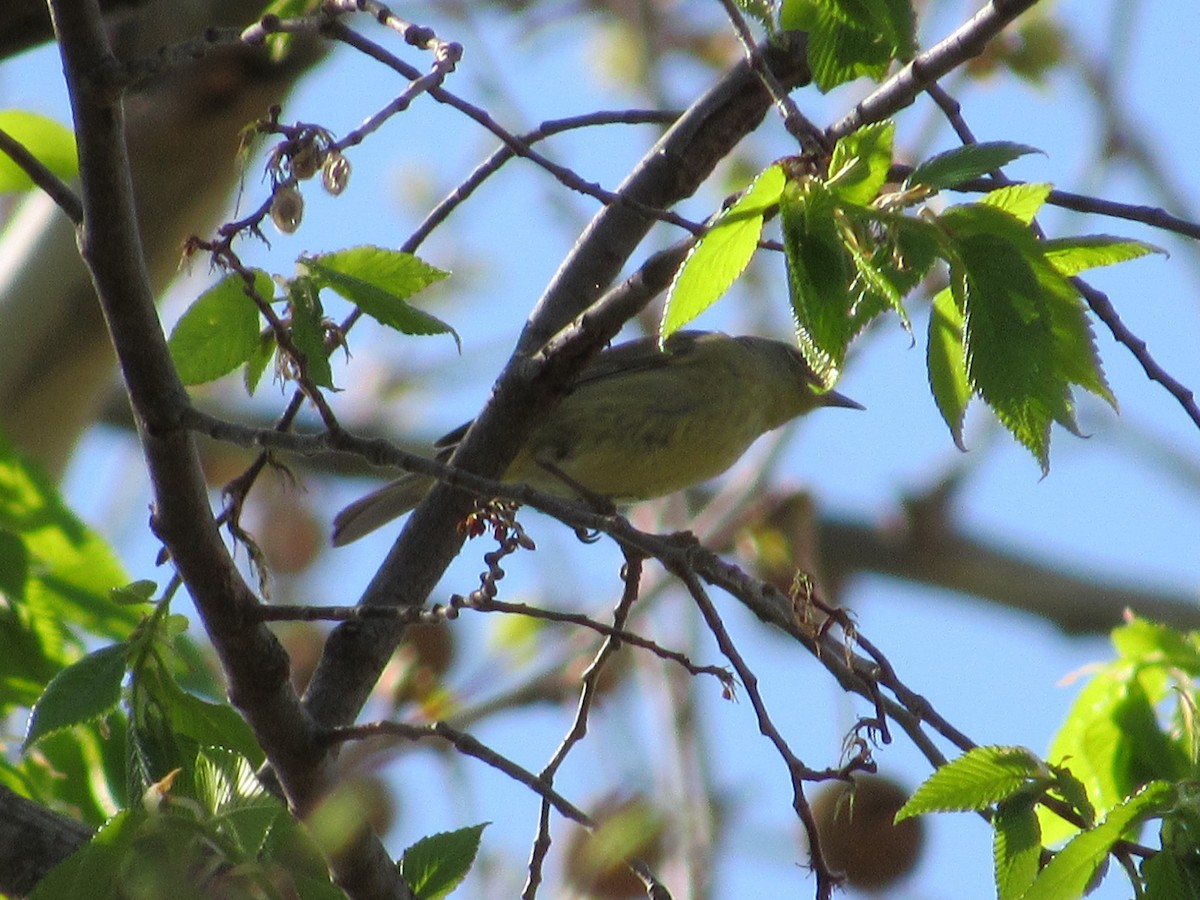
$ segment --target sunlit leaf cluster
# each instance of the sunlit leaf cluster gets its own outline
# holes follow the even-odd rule
[[[1034,149],[1013,143],[971,144],[938,155],[913,168],[902,182],[893,181],[893,123],[868,125],[837,143],[824,174],[805,158],[785,159],[762,172],[743,196],[721,214],[684,263],[672,286],[663,321],[663,336],[687,324],[729,288],[756,250],[767,216],[779,212],[791,305],[799,347],[826,387],[840,378],[852,340],[882,313],[894,312],[905,329],[912,330],[905,298],[935,274],[948,284],[933,296],[928,332],[926,361],[933,398],[957,445],[963,448],[963,427],[969,400],[978,396],[1048,471],[1051,424],[1057,423],[1077,434],[1075,388],[1082,388],[1116,405],[1097,354],[1089,313],[1072,276],[1088,268],[1130,260],[1156,250],[1143,242],[1101,235],[1044,240],[1033,221],[1052,189],[1047,184],[998,185],[978,201],[937,208],[931,202],[944,188],[984,176]]]

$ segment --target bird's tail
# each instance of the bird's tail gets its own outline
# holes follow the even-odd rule
[[[339,512],[334,520],[332,542],[333,546],[342,546],[356,540],[377,529],[414,508],[433,485],[434,480],[426,476],[408,474],[355,501]]]

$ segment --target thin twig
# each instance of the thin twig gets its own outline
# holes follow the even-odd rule
[[[27,175],[35,185],[49,196],[62,210],[74,225],[79,226],[83,220],[83,207],[79,196],[61,179],[50,170],[19,141],[7,132],[0,128],[0,151],[6,155]]]
[[[792,804],[805,829],[809,844],[812,869],[817,878],[816,895],[819,900],[830,900],[834,889],[841,881],[830,869],[824,858],[821,839],[813,813],[804,793],[803,784],[805,780],[819,780],[827,775],[809,768],[796,756],[771,719],[758,688],[757,678],[737,649],[707,593],[693,572],[683,568],[673,568],[674,573],[683,583],[697,605],[721,651],[729,660],[742,683],[756,716],[760,732],[770,741],[785,764],[789,773],[792,790]]]
[[[929,85],[983,51],[989,41],[1021,14],[1037,4],[1038,0],[991,0],[970,19],[941,41],[917,56],[856,105],[852,111],[825,131],[829,139],[834,140],[850,134],[863,125],[880,120],[911,104]]]
[[[826,157],[832,152],[833,144],[825,134],[803,114],[758,54],[755,39],[741,10],[733,0],[719,0],[743,49],[743,53],[770,94],[774,105],[779,112],[786,130],[797,140],[802,150]]]

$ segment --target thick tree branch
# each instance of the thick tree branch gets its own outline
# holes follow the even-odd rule
[[[60,815],[13,792],[0,784],[0,895],[16,898],[26,896],[45,875],[89,840],[92,835],[91,829],[76,821]]]
[[[95,1],[53,0],[51,8],[68,84],[79,149],[84,217],[79,240],[82,254],[90,270],[137,421],[155,500],[153,525],[165,544],[199,611],[228,678],[230,698],[246,718],[275,769],[292,810],[301,817],[311,810],[326,790],[331,774],[313,725],[290,687],[288,658],[270,630],[256,620],[257,599],[241,577],[222,541],[212,514],[190,431],[182,423],[189,401],[168,354],[140,246],[119,93],[111,89],[111,74],[120,69],[104,32],[100,13]],[[335,878],[353,897],[405,897],[409,893],[377,838],[349,842],[345,851],[331,862]]]

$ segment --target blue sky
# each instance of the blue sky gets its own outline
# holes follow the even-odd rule
[[[954,466],[968,469],[955,520],[972,533],[1087,573],[1194,594],[1200,584],[1200,495],[1195,486],[1200,434],[1179,407],[1098,324],[1097,343],[1121,410],[1119,417],[1095,398],[1080,398],[1086,441],[1057,431],[1049,477],[977,407],[968,421],[969,455],[958,454],[924,383],[923,312],[914,311],[916,344],[893,322],[866,341],[839,388],[868,407],[864,414],[829,411],[803,423],[787,444],[772,482],[805,487],[828,512],[879,522],[898,516],[904,496],[923,491]],[[338,368],[340,415],[389,421],[430,438],[468,418],[481,403],[525,316],[595,204],[560,191],[545,174],[520,163],[489,185],[419,252],[456,275],[429,301],[464,337],[461,360],[449,338],[400,339],[366,328],[355,334],[353,366]],[[1012,166],[1010,176],[1180,212],[1200,207],[1194,35],[1200,32],[1200,6],[1176,3],[1135,3],[1118,41],[1125,59],[1114,63],[1110,33],[1118,5],[1074,1],[1052,7],[1092,57],[1114,64],[1120,107],[1174,180],[1171,199],[1159,197],[1139,178],[1100,167],[1096,107],[1061,74],[1040,88],[996,80],[955,90],[980,140],[1013,139],[1045,150]],[[844,599],[905,680],[979,743],[1019,743],[1044,752],[1075,693],[1062,678],[1110,652],[1103,638],[1066,638],[1035,619],[962,597],[873,576],[855,580]],[[351,189],[335,201],[310,190],[305,226],[251,256],[272,271],[290,274],[295,254],[366,243],[399,245],[420,218],[422,197],[438,198],[495,145],[475,126],[424,101],[353,152]],[[424,6],[416,16],[467,47],[467,56],[448,86],[489,109],[513,131],[555,117],[649,102],[592,69],[601,48],[590,30],[563,22],[528,37],[512,22],[485,16],[465,27]],[[724,703],[714,687],[700,685],[698,713],[707,763],[734,815],[729,862],[718,870],[716,896],[794,897],[808,894],[782,765],[756,731],[749,703]],[[1189,386],[1200,386],[1198,255],[1176,240],[1134,225],[1051,212],[1042,221],[1050,235],[1105,232],[1149,239],[1172,253],[1097,272],[1089,280],[1109,294],[1123,317],[1169,372]],[[483,769],[418,753],[395,768],[401,807],[423,812],[402,819],[388,842],[397,851],[424,833],[488,818],[485,846],[519,877],[536,822],[529,794]],[[798,752],[813,767],[834,764],[845,729],[867,709],[843,696],[821,668],[720,597],[721,607],[763,682],[766,700]],[[599,709],[589,739],[561,783],[568,795],[585,803],[606,785],[666,785],[661,687],[648,663],[621,703]],[[158,577],[144,527],[147,487],[118,475],[136,464],[137,454],[125,435],[98,430],[85,440],[66,480],[69,498],[118,545],[134,577]],[[610,546],[579,547],[545,518],[528,517],[541,550],[512,564],[504,598],[605,611],[617,597],[616,555]],[[346,132],[401,90],[399,84],[369,62],[341,51],[299,89],[283,115]],[[990,898],[990,833],[982,820],[937,816],[927,857],[907,887],[907,897]],[[613,188],[652,136],[647,128],[629,127],[579,134],[546,146],[589,179]],[[753,269],[762,291],[739,290],[697,323],[700,327],[787,333],[782,262],[766,259]],[[308,585],[280,585],[300,602],[352,602],[385,550],[390,533],[323,557]],[[481,726],[479,734],[535,769],[545,763],[570,719],[566,709],[531,712]],[[496,648],[496,622],[467,615],[453,682],[471,697],[485,684],[515,677],[512,660]],[[22,60],[2,77],[0,101],[65,117],[53,59],[44,51]],[[682,598],[665,598],[645,626],[661,640],[687,646],[699,662],[720,662]],[[362,386],[390,365],[433,373],[434,390],[406,393],[383,409]],[[914,787],[929,767],[901,738],[876,754],[881,767]],[[835,120],[862,88],[851,85],[824,99],[811,90],[795,95],[802,109],[819,125]],[[683,104],[711,79],[693,63],[666,60],[668,100]],[[327,519],[368,483],[334,485],[313,479],[306,496]],[[769,120],[753,141],[763,163],[792,150],[779,123]],[[470,547],[445,580],[445,592],[472,589],[481,549]],[[922,40],[937,39],[974,9],[971,3],[942,4]],[[209,279],[199,266],[164,307],[168,321]],[[921,135],[932,105],[923,100],[899,117],[901,139]],[[1146,460],[1145,436],[1192,462],[1189,472]],[[685,204],[684,213],[702,219],[718,204],[726,185]],[[670,502],[658,507],[663,528],[687,525]],[[1098,897],[1126,896],[1121,879],[1114,875]],[[926,151],[952,146],[944,129]],[[260,403],[278,400],[269,387]]]

